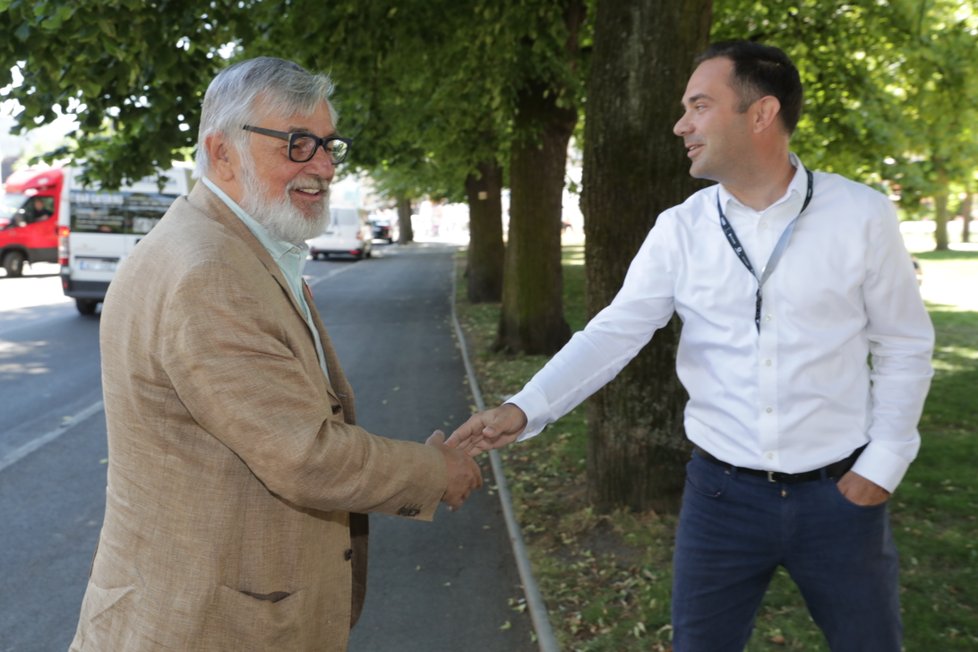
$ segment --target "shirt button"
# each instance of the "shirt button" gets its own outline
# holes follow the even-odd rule
[[[768,359],[767,358],[764,362],[764,365],[768,367],[772,366],[772,360]]]
[[[773,408],[771,407],[766,407],[765,410],[765,412],[769,414],[773,412]]]
[[[764,316],[764,320],[767,322],[768,322],[772,321],[773,317],[770,313],[769,313]]]
[[[776,455],[772,452],[769,452],[765,454],[766,459],[771,460],[773,460],[775,456]]]

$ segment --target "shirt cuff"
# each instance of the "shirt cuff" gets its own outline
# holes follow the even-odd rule
[[[523,431],[518,437],[516,441],[524,441],[537,435],[550,423],[549,416],[549,403],[543,393],[527,385],[520,392],[506,400],[505,403],[511,403],[523,411],[527,418],[527,424]]]
[[[909,468],[910,462],[879,443],[870,442],[854,464],[852,471],[882,487],[892,494],[903,478]]]

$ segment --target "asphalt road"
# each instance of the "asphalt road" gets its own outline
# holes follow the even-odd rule
[[[21,279],[0,278],[0,652],[46,652],[66,649],[75,629],[79,607],[103,513],[106,447],[98,363],[98,318],[82,318],[62,295],[55,266],[37,266]],[[379,435],[422,441],[437,427],[449,431],[469,414],[471,404],[462,361],[453,335],[450,314],[452,248],[438,245],[376,246],[374,259],[362,261],[309,261],[305,270],[316,301],[356,392],[359,423]],[[524,597],[487,462],[483,463],[487,486],[455,514],[441,508],[432,524],[379,515],[371,516],[370,573],[366,609],[351,638],[350,652],[518,652],[535,650],[529,616],[513,607]]]

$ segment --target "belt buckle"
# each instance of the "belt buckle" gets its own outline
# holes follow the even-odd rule
[[[777,472],[772,471],[768,470],[770,471],[767,471],[767,479],[769,483],[776,483],[777,481],[773,475]]]

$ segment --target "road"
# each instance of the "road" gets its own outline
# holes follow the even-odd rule
[[[98,359],[98,318],[83,318],[61,294],[56,266],[38,265],[20,279],[0,278],[0,471],[0,652],[46,652],[66,649],[72,636],[104,510],[106,447]],[[356,392],[359,423],[379,435],[422,441],[435,427],[449,431],[468,415],[471,404],[463,364],[453,336],[450,312],[452,247],[420,244],[375,248],[375,258],[363,261],[308,261],[307,281]],[[513,607],[524,597],[487,462],[483,465],[488,486],[455,514],[441,508],[432,524],[379,515],[371,516],[370,573],[365,611],[351,638],[350,652],[518,652],[535,650],[528,615]]]

